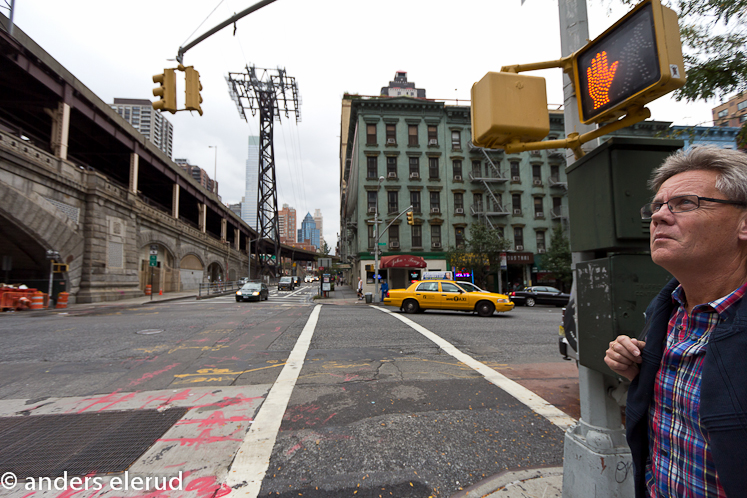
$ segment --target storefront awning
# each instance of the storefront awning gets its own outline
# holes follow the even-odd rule
[[[384,269],[389,268],[426,268],[427,264],[423,258],[421,257],[410,255],[396,255],[394,256],[382,256],[380,263],[380,268]]]

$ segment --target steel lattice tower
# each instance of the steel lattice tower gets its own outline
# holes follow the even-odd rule
[[[246,73],[230,73],[226,79],[229,87],[229,93],[236,104],[241,118],[248,120],[244,109],[249,109],[254,117],[259,110],[260,130],[257,220],[258,241],[255,246],[257,260],[260,265],[260,275],[265,273],[270,267],[270,258],[261,259],[260,241],[269,240],[274,241],[274,249],[276,269],[280,267],[280,251],[277,194],[273,138],[273,120],[281,121],[281,112],[289,119],[291,113],[295,115],[296,122],[301,121],[300,108],[301,102],[295,78],[287,76],[284,69],[258,69],[253,66],[246,66]],[[257,77],[257,71],[262,71],[261,77]]]

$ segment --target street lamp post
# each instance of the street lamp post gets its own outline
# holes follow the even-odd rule
[[[374,249],[375,262],[374,267],[374,278],[375,290],[373,299],[374,303],[378,294],[379,283],[378,279],[379,275],[378,256],[379,249],[378,242],[378,206],[380,186],[385,179],[384,176],[380,176],[378,180],[375,208],[374,233],[374,240],[375,244]]]
[[[217,196],[217,158],[218,146],[216,145],[212,145],[207,147],[212,148],[216,149],[215,150],[214,169],[214,175],[213,179],[214,183],[214,187],[213,191]]]

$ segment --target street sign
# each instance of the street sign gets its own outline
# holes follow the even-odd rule
[[[157,255],[150,255],[150,257],[149,266],[153,267],[157,266]]]
[[[378,245],[381,246],[386,246],[386,242],[379,242]]]

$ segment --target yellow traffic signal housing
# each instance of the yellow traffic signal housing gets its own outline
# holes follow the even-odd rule
[[[414,215],[413,211],[408,211],[406,215],[407,217],[407,224],[410,225],[414,225]]]
[[[199,79],[199,72],[195,70],[193,66],[184,67],[185,75],[185,109],[192,111],[197,111],[201,117],[203,113],[200,105],[203,100],[199,92],[203,89]]]
[[[617,118],[684,85],[685,75],[677,15],[673,10],[661,5],[660,0],[645,0],[598,37],[572,55],[572,72],[581,121],[585,124],[609,121]]]
[[[175,69],[164,69],[164,73],[156,75],[152,77],[154,83],[160,83],[159,87],[153,89],[153,95],[161,98],[152,104],[152,107],[156,110],[161,110],[171,112],[172,114],[176,112],[176,82]]]
[[[365,271],[369,271],[371,272],[375,271],[374,269],[374,265],[370,264],[369,265],[365,265]]]
[[[479,147],[492,148],[518,141],[524,142],[540,140],[548,134],[550,130],[545,78],[506,72],[490,72],[473,86],[471,92],[471,109],[472,143]]]
[[[68,264],[60,263],[53,263],[53,273],[61,273],[66,272],[70,269]]]

